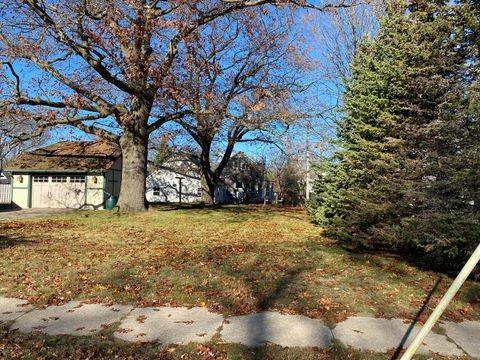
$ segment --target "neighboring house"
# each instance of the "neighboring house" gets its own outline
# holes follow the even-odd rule
[[[176,155],[164,163],[158,170],[154,171],[148,176],[146,193],[148,202],[180,202],[180,181],[181,179],[181,201],[186,203],[197,202],[201,201],[201,185],[199,165],[194,156],[188,155]],[[253,160],[240,151],[232,156],[222,175],[221,183],[215,190],[214,200],[216,204],[237,203],[249,203],[262,202],[265,194],[264,186],[264,165]],[[267,197],[271,202],[271,191],[267,191]]]
[[[147,200],[152,203],[159,202],[173,203],[174,202],[183,202],[187,203],[198,202],[201,200],[201,189],[200,172],[197,164],[193,159],[188,156],[181,156],[177,155],[163,163],[159,169],[152,172],[147,178],[146,196]]]
[[[79,142],[65,141],[29,152],[22,153],[10,161],[6,169],[12,176],[12,204],[22,208],[91,208],[95,209],[102,208],[106,199],[110,195],[118,196],[120,190],[121,174],[121,149],[116,145],[107,141],[89,142]]]
[[[252,159],[240,151],[232,156],[223,172],[222,179],[222,186],[216,189],[215,198],[215,203],[258,203],[263,202],[265,194],[265,165]]]

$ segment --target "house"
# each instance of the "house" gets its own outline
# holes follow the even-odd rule
[[[147,179],[146,197],[149,202],[182,202],[189,203],[201,201],[201,182],[199,165],[195,156],[191,154],[177,155],[168,160],[158,169],[150,173]],[[253,160],[240,151],[232,156],[223,172],[221,183],[215,190],[214,200],[216,204],[237,203],[247,203],[262,202],[264,197],[264,165]]]
[[[24,208],[91,208],[95,209],[102,208],[106,199],[110,195],[118,196],[120,190],[121,174],[121,150],[117,145],[106,141],[89,142],[71,141],[64,141],[32,151],[23,153],[12,159],[5,170],[12,175],[12,205]]]
[[[200,173],[198,165],[194,158],[188,155],[176,155],[163,163],[161,167],[148,175],[146,183],[146,197],[148,202],[155,203],[172,203],[177,202],[192,203],[201,201],[201,186]]]
[[[238,152],[232,156],[224,170],[222,176],[222,186],[217,188],[215,194],[216,203],[258,203],[263,202],[265,194],[265,164],[254,160],[242,152]]]

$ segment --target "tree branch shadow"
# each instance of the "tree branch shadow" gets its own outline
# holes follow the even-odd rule
[[[3,250],[10,248],[17,247],[15,246],[28,245],[34,244],[37,242],[34,240],[25,238],[25,237],[9,235],[4,235],[0,234],[0,251]]]
[[[272,326],[268,311],[273,311],[278,300],[280,300],[302,273],[312,269],[314,265],[296,264],[292,264],[284,269],[270,282],[260,285],[255,282],[249,282],[247,278],[242,281],[254,299],[255,313],[251,315],[248,310],[248,315],[253,317],[249,320],[247,328],[246,342],[250,344],[252,357],[254,359],[270,359],[268,341],[268,335],[272,330]],[[227,277],[240,278],[240,274],[247,274],[259,271],[257,262],[238,266],[225,266],[218,269]],[[215,250],[211,248],[207,250],[206,258],[212,258],[216,256]],[[245,313],[242,309],[241,313]]]

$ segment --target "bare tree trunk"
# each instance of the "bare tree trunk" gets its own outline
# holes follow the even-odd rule
[[[135,134],[129,132],[125,132],[120,139],[120,144],[122,151],[122,176],[120,193],[119,206],[121,211],[134,212],[146,210],[145,197],[146,175],[147,143],[146,139],[136,138]]]
[[[145,195],[146,191],[147,162],[148,142],[148,132],[147,128],[148,118],[151,108],[149,104],[135,99],[132,103],[132,111],[131,118],[126,121],[127,125],[120,139],[120,145],[122,152],[122,176],[120,192],[120,198],[118,204],[121,211],[134,212],[144,211],[148,208]]]
[[[202,140],[201,145],[202,151],[200,155],[200,164],[201,192],[201,201],[208,205],[213,205],[214,203],[215,188],[217,183],[214,172],[212,171],[210,161],[210,153],[212,138],[207,137]]]
[[[207,170],[202,167],[201,170],[201,201],[206,204],[209,205],[213,205],[214,201],[215,183],[211,180],[209,175],[205,175]]]

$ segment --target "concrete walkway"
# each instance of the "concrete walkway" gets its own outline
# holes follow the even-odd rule
[[[79,211],[74,209],[66,209],[44,208],[23,209],[13,208],[0,208],[0,221],[9,220],[15,220],[31,218],[40,217],[60,215],[70,212],[75,211]]]
[[[53,335],[91,335],[110,326],[115,328],[114,337],[131,342],[150,342],[155,341],[165,345],[172,344],[202,343],[210,341],[214,336],[224,343],[238,343],[253,347],[271,343],[286,347],[312,347],[327,348],[331,346],[334,339],[355,349],[383,352],[402,346],[407,346],[419,330],[419,327],[410,327],[408,323],[400,319],[384,319],[365,316],[351,317],[331,329],[318,320],[299,315],[286,315],[274,312],[268,312],[239,316],[227,317],[223,315],[209,312],[206,308],[165,307],[149,308],[136,308],[124,305],[85,304],[78,301],[73,301],[60,306],[50,306],[43,309],[37,309],[18,299],[0,297],[0,322],[7,323],[12,330],[17,329],[23,333],[38,332]],[[444,322],[439,324],[443,329],[442,334],[430,333],[419,350],[423,354],[435,353],[447,356],[455,356],[468,355],[473,358],[480,358],[480,322],[465,321],[461,323]]]

